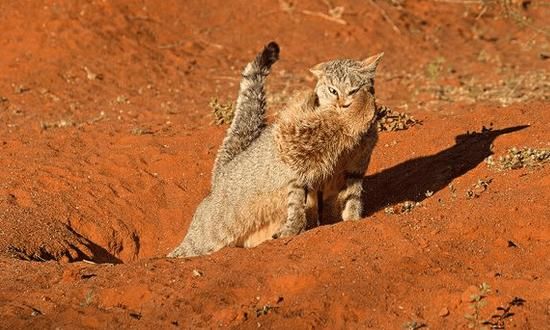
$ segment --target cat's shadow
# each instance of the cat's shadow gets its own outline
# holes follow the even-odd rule
[[[380,172],[369,175],[364,178],[365,211],[364,218],[386,207],[407,201],[421,202],[428,197],[426,192],[437,192],[447,187],[452,180],[464,174],[474,168],[492,154],[491,145],[496,138],[501,135],[521,130],[529,126],[523,125],[496,130],[483,129],[481,133],[467,133],[456,136],[454,145],[433,155],[411,159]],[[341,219],[324,219],[323,224],[337,223]]]

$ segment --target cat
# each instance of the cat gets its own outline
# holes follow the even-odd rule
[[[373,56],[361,62],[348,60],[322,63],[311,69],[320,78],[315,91],[299,94],[285,109],[274,125],[267,125],[265,120],[266,102],[264,84],[272,65],[279,59],[279,46],[272,41],[244,68],[233,121],[219,150],[213,168],[211,191],[199,205],[193,217],[187,234],[179,246],[169,253],[168,257],[189,257],[212,253],[226,246],[253,247],[269,239],[296,235],[305,230],[309,218],[315,219],[318,214],[316,191],[334,181],[348,170],[345,159],[355,164],[348,169],[353,174],[359,173],[362,164],[351,151],[363,144],[370,144],[367,137],[375,117],[376,108],[372,85],[375,71],[382,55]],[[361,207],[355,204],[355,197],[361,193],[356,184],[357,178],[348,178],[343,193],[338,194],[337,201],[344,198],[343,210],[355,219]],[[337,83],[331,70],[338,62],[349,67],[345,70],[338,69],[337,73],[353,75]],[[345,98],[338,97],[333,91],[347,93]],[[354,89],[344,89],[346,80]],[[334,175],[337,167],[345,169],[336,171],[339,175]],[[336,97],[328,96],[327,91]]]
[[[373,149],[378,139],[377,125],[370,125],[368,129],[361,134],[360,141],[354,148],[348,150],[341,155],[330,180],[325,183],[317,195],[320,210],[319,221],[323,223],[332,223],[340,219],[345,221],[361,219],[364,215],[363,176],[367,169]],[[374,86],[375,70],[383,56],[382,52],[363,61],[356,61],[347,59],[324,62],[316,65],[310,70],[317,79],[315,90],[320,106],[335,104],[345,108],[350,105],[355,94],[362,88],[367,88],[374,97]],[[378,111],[379,107],[375,104],[374,112]]]

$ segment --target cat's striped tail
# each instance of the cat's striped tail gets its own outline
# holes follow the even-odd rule
[[[237,155],[246,149],[260,134],[265,125],[266,98],[265,93],[265,80],[270,71],[271,66],[279,59],[279,46],[274,42],[269,42],[264,48],[256,57],[253,61],[247,64],[242,73],[242,78],[239,93],[236,104],[234,118],[221,147],[220,146],[214,166],[213,175],[215,177],[220,168],[229,162]]]

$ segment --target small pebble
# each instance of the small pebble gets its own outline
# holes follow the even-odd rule
[[[441,317],[445,317],[449,315],[450,313],[447,307],[443,307],[439,312],[438,315]]]

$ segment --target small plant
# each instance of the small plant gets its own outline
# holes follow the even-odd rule
[[[486,160],[487,166],[501,170],[518,169],[527,167],[532,168],[542,166],[546,163],[550,162],[550,149],[537,149],[525,147],[520,149],[515,147],[508,149],[505,155],[499,157],[496,161],[493,156],[489,156]]]
[[[394,131],[405,130],[417,124],[421,124],[422,122],[407,114],[394,111],[385,106],[381,106],[378,110],[376,121],[377,129],[379,131]]]
[[[416,207],[420,206],[422,204],[419,202],[409,201],[405,201],[405,202],[398,204],[394,206],[389,206],[384,209],[385,214],[400,214],[409,213]]]
[[[530,18],[522,14],[522,11],[527,10],[533,1],[529,0],[478,0],[482,6],[481,11],[477,16],[480,17],[490,9],[497,9],[501,15],[522,27],[527,27],[542,34],[550,35],[550,30],[546,27],[541,27],[534,24]]]
[[[16,85],[18,86],[14,86],[14,92],[17,94],[21,94],[27,92],[31,90],[29,87],[22,85]]]
[[[272,310],[279,307],[276,307],[268,305],[264,305],[263,307],[256,309],[256,317],[260,317],[261,316],[266,315]]]
[[[86,294],[83,300],[84,301],[81,301],[80,305],[83,307],[89,306],[93,301],[94,299],[94,294],[93,290],[89,290]]]
[[[440,75],[443,70],[443,65],[445,61],[446,60],[442,57],[437,57],[426,65],[425,72],[427,77],[432,80],[436,80]]]
[[[120,95],[118,96],[117,96],[114,102],[118,104],[128,104],[130,103],[129,99],[125,96],[124,95]]]
[[[210,101],[209,105],[211,108],[215,118],[215,123],[218,125],[226,124],[230,124],[233,118],[235,109],[233,104],[230,100],[225,103],[221,103],[218,98],[214,98]]]
[[[75,126],[76,124],[75,122],[69,119],[62,119],[57,121],[51,122],[41,122],[40,125],[43,130],[45,130],[53,128],[63,128]]]
[[[485,179],[478,179],[477,183],[471,186],[466,192],[466,196],[468,199],[472,199],[480,197],[481,194],[487,190],[489,185],[493,180],[492,178],[489,178]]]
[[[148,128],[140,127],[135,127],[131,130],[131,134],[134,135],[139,136],[149,134],[154,134],[154,131]]]
[[[468,320],[468,329],[478,329],[483,330],[488,328],[484,326],[484,322],[481,317],[481,309],[486,306],[486,301],[485,299],[491,291],[490,286],[484,282],[479,287],[479,292],[475,294],[471,295],[469,309],[470,307],[471,312],[464,315],[465,319]]]
[[[410,322],[405,322],[402,327],[403,327],[404,330],[415,330],[427,327],[428,326],[424,323],[423,323],[416,321],[408,321]]]
[[[497,313],[492,315],[489,320],[483,322],[483,325],[489,325],[491,329],[505,329],[505,320],[515,314],[511,312],[512,307],[517,306],[523,306],[525,300],[519,297],[515,297],[504,307],[497,307]]]

